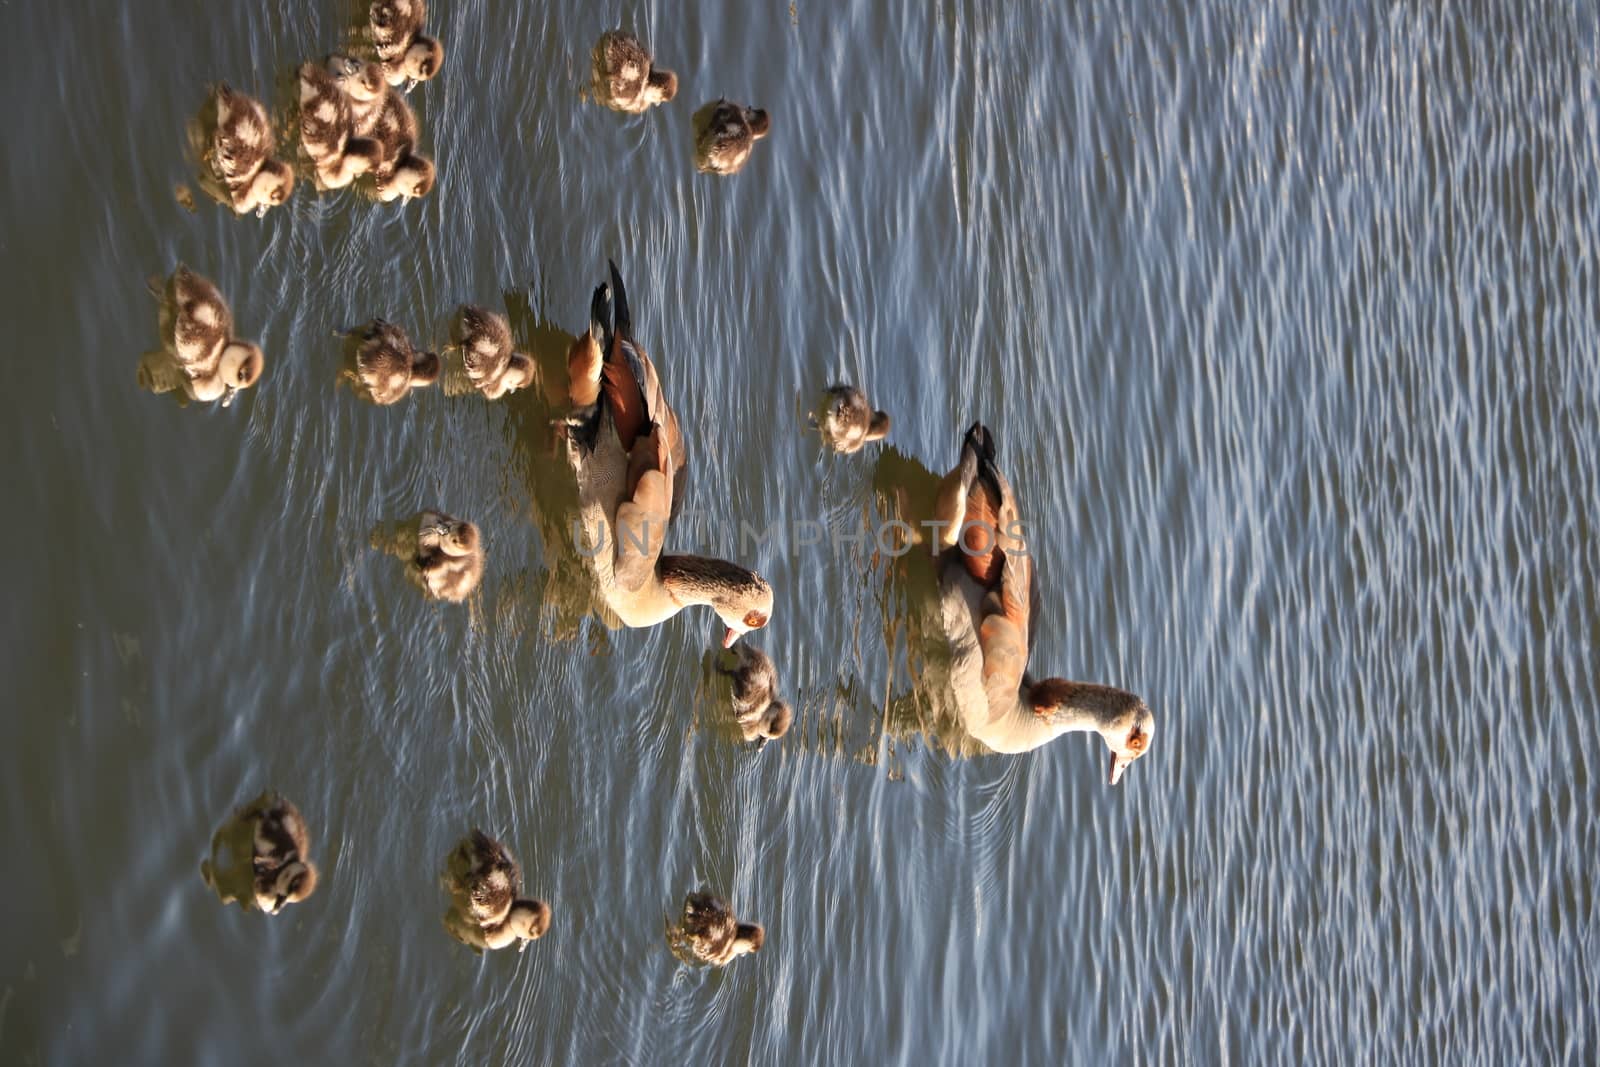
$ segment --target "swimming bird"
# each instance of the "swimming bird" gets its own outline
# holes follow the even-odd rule
[[[354,136],[355,123],[353,98],[342,86],[340,79],[330,68],[334,59],[326,65],[308,61],[298,69],[299,86],[301,145],[314,167],[318,184],[324,188],[344,188],[360,176],[372,172],[382,163],[382,148],[375,140]],[[348,75],[348,80],[355,84],[359,75]]]
[[[579,549],[588,554],[605,601],[627,627],[655,626],[690,605],[710,605],[726,626],[724,648],[733,644],[741,634],[766,626],[774,606],[771,587],[759,574],[727,561],[696,556],[661,554],[686,453],[678,420],[665,398],[654,364],[635,340],[621,275],[612,263],[610,289],[604,283],[594,291],[589,332],[577,338],[569,354],[570,396],[581,412],[568,421],[568,455],[576,470],[586,544]]]
[[[770,117],[765,110],[742,106],[722,98],[703,106],[694,116],[696,166],[701,172],[725,175],[737,173],[747,162],[755,142],[770,133]]]
[[[951,679],[967,733],[997,752],[1014,753],[1032,750],[1069,731],[1096,731],[1111,751],[1109,782],[1115,785],[1130,764],[1148,751],[1155,723],[1148,707],[1134,694],[1108,686],[1048,678],[1036,681],[1026,671],[1035,599],[1032,559],[1027,550],[1018,503],[1011,486],[996,465],[993,437],[981,423],[974,423],[964,437],[959,462],[941,482],[934,516],[939,523],[941,614],[951,645]]]
[[[378,162],[372,167],[378,197],[383,203],[426,196],[435,184],[436,170],[431,159],[416,150],[418,131],[415,115],[402,96],[392,88],[385,87],[375,106],[353,130],[355,136],[373,141],[378,145]]]
[[[444,52],[441,42],[420,32],[426,18],[426,0],[373,0],[369,9],[369,29],[373,44],[385,78],[390,85],[401,86],[409,93],[418,82],[429,80],[437,74],[443,62]]]
[[[385,320],[379,318],[343,335],[355,343],[354,369],[346,369],[342,374],[354,387],[357,394],[377,405],[390,405],[405,399],[413,389],[434,384],[440,375],[440,361],[435,353],[417,350],[403,330]]]
[[[267,108],[257,100],[222,83],[213,92],[214,110],[205,157],[216,177],[227,191],[231,208],[239,215],[256,212],[259,218],[271,207],[283,204],[293,190],[294,173],[286,163],[272,158],[276,142]]]
[[[492,401],[534,383],[537,368],[529,355],[513,350],[514,342],[509,324],[505,317],[475,305],[461,305],[452,324],[452,344],[460,350],[469,382]]]
[[[890,428],[890,418],[887,413],[873,410],[861,389],[842,384],[833,386],[828,390],[818,425],[824,442],[837,453],[850,454],[858,451],[868,442],[880,440],[887,436]]]
[[[152,374],[148,366],[141,365],[140,384],[156,393],[180,387],[190,399],[221,402],[228,407],[237,392],[254,386],[264,370],[264,354],[256,344],[233,337],[234,322],[230,309],[215,284],[180,263],[164,284],[154,277],[148,285],[160,304],[158,329],[164,353],[177,374]]]
[[[459,939],[477,949],[498,949],[516,942],[526,943],[545,935],[551,923],[551,909],[544,901],[522,897],[523,880],[521,867],[505,846],[475,827],[447,858],[444,883],[453,900],[452,913],[446,916],[446,928]]]
[[[715,966],[724,966],[739,956],[759,951],[764,943],[764,929],[760,924],[739,922],[724,901],[703,889],[687,895],[678,929],[683,945],[696,960]]]
[[[778,681],[775,667],[770,657],[747,642],[742,642],[720,654],[716,669],[731,679],[734,714],[746,741],[756,741],[763,745],[768,741],[780,738],[788,731],[793,719],[791,708],[777,696]]]
[[[255,897],[257,906],[270,914],[277,914],[285,904],[303,902],[314,890],[318,882],[318,870],[309,858],[309,835],[298,808],[281,794],[269,793],[260,798],[250,809],[249,814],[254,820],[254,843]]]
[[[628,113],[640,113],[652,106],[673,100],[679,83],[676,74],[671,71],[654,67],[651,53],[636,36],[617,29],[602,35],[592,51],[592,87],[597,100],[605,106],[617,111]]]
[[[417,516],[416,549],[411,562],[420,585],[432,598],[452,602],[462,602],[478,588],[484,572],[485,558],[481,529],[473,523],[433,511],[424,511]]]

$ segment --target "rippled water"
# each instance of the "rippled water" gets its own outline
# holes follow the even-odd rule
[[[9,1062],[998,1062],[1593,1062],[1597,1049],[1597,544],[1597,30],[1592,6],[1491,4],[995,4],[594,4],[433,2],[445,72],[412,95],[441,180],[430,199],[401,208],[308,189],[260,222],[173,200],[190,173],[183,128],[215,78],[287,103],[295,63],[338,46],[354,14],[341,3],[64,5],[10,4],[3,235],[12,496],[3,747],[8,921],[0,935],[0,1057]],[[334,389],[338,328],[381,314],[440,341],[459,301],[509,308],[519,337],[553,365],[613,255],[626,270],[637,325],[693,442],[687,507],[764,526],[812,518],[847,533],[953,459],[974,417],[991,424],[1035,535],[1041,590],[1035,668],[1135,688],[1158,715],[1153,752],[1108,790],[1101,742],[1077,734],[1023,757],[954,757],[916,608],[916,570],[852,545],[751,551],[779,594],[774,623],[760,636],[798,712],[793,732],[757,756],[733,743],[703,662],[714,620],[692,611],[652,631],[610,631],[590,617],[580,565],[562,539],[571,478],[549,444],[550,404],[528,393],[500,405],[433,391],[381,410]],[[156,321],[143,279],[182,260],[217,280],[270,362],[262,384],[227,411],[175,405],[133,387]],[[235,805],[270,786],[294,796],[311,823],[323,887],[273,920],[218,905],[197,874],[211,832]],[[441,860],[474,822],[504,837],[557,915],[551,934],[523,952],[474,957],[442,932]],[[428,505],[478,520],[490,539],[484,591],[466,608],[423,602],[370,531]],[[615,115],[580,98],[591,43],[620,22],[639,30],[683,80],[679,100],[642,118]],[[667,950],[665,924],[700,883],[768,926],[765,950],[722,971],[690,970]],[[804,398],[837,377],[859,381],[896,419],[891,449],[828,457],[800,431]],[[694,173],[688,117],[719,94],[770,108],[775,130],[733,180]]]

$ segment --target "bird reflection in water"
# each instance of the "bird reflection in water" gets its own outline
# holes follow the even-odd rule
[[[1115,785],[1130,764],[1150,749],[1154,717],[1137,695],[1109,686],[1050,678],[1035,680],[1027,668],[1037,605],[1037,587],[1018,497],[997,464],[995,438],[979,423],[964,435],[957,464],[939,480],[919,464],[890,449],[881,456],[874,479],[884,513],[915,532],[889,566],[892,611],[885,640],[892,651],[903,638],[908,676],[918,680],[912,691],[884,710],[889,730],[919,729],[952,751],[1017,753],[1032,750],[1067,732],[1097,732],[1112,752],[1108,780]]]
[[[449,934],[478,952],[518,945],[520,951],[547,932],[551,922],[551,907],[544,901],[523,896],[523,873],[520,865],[504,845],[476,828],[447,856],[442,882],[452,901],[442,920]]]
[[[158,331],[162,348],[144,353],[136,376],[140,387],[154,393],[178,392],[182,405],[192,400],[219,401],[226,408],[240,391],[254,387],[264,370],[264,354],[256,344],[233,337],[234,323],[231,310],[215,284],[180,264],[165,282],[155,276],[146,283],[159,305]]]
[[[391,524],[380,524],[373,532],[371,540],[373,546],[403,561],[407,577],[430,598],[448,602],[463,602],[476,591],[482,580],[485,564],[484,544],[480,528],[472,522],[455,518],[438,511],[424,510],[412,518]]]
[[[275,916],[289,903],[300,903],[309,897],[318,885],[318,870],[309,858],[309,834],[298,808],[280,794],[269,790],[236,811],[214,834],[209,858],[201,863],[201,874],[207,886],[217,893],[223,904],[238,902],[246,911],[254,908]]]
[[[726,902],[704,889],[687,894],[679,921],[667,927],[668,948],[680,959],[687,963],[720,967],[741,956],[758,952],[765,943],[765,928],[760,924],[738,921]]]

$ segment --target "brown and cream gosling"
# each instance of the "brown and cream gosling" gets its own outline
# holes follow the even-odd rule
[[[713,966],[724,966],[737,957],[759,951],[765,941],[764,928],[759,924],[738,922],[726,902],[702,889],[687,895],[677,933],[683,946],[694,959]]]
[[[373,0],[369,9],[369,31],[384,77],[391,86],[402,86],[407,93],[419,82],[430,80],[437,74],[445,58],[441,42],[420,32],[426,20],[426,0]]]
[[[778,682],[775,667],[771,658],[748,642],[740,642],[718,654],[717,669],[730,678],[732,685],[732,701],[736,719],[745,740],[763,746],[769,741],[781,738],[791,726],[793,717],[791,707],[777,696]]]
[[[417,350],[402,329],[380,318],[342,335],[354,344],[353,369],[347,366],[342,375],[361,397],[381,406],[394,404],[406,398],[413,389],[433,385],[438,379],[442,368],[436,353]]]
[[[509,324],[505,317],[475,305],[461,305],[452,324],[451,335],[452,345],[460,351],[467,376],[472,385],[491,401],[533,384],[536,379],[536,366],[529,355],[513,350],[514,342]]]
[[[235,902],[276,915],[288,904],[302,902],[314,892],[319,880],[318,868],[310,860],[310,837],[298,807],[280,794],[269,790],[236,811],[213,837],[211,855],[200,867],[207,885],[214,889],[225,904]]]
[[[222,83],[213,90],[214,111],[207,124],[211,129],[204,158],[227,192],[231,208],[240,216],[253,212],[260,218],[269,209],[285,202],[293,190],[294,174],[288,164],[273,158],[275,143],[271,120],[266,108],[257,100]]]
[[[420,585],[433,598],[449,602],[461,602],[471,595],[481,583],[485,565],[485,554],[480,528],[473,523],[433,511],[423,511],[417,518],[416,550],[411,562]]]
[[[678,79],[672,71],[653,67],[652,55],[638,38],[626,32],[618,30],[605,33],[595,45],[592,55],[592,88],[598,102],[613,110],[628,113],[640,113],[653,106],[672,100],[677,93]]]
[[[742,106],[722,98],[703,106],[694,116],[696,166],[701,172],[722,175],[731,175],[738,172],[747,162],[755,142],[769,135],[771,119],[765,110]]]
[[[237,392],[254,386],[264,370],[264,355],[256,344],[233,337],[234,324],[230,309],[215,284],[180,264],[164,284],[152,278],[149,288],[160,304],[158,329],[165,358],[156,353],[147,354],[140,367],[139,384],[150,391],[160,393],[181,388],[189,399],[230,404]]]
[[[446,928],[458,939],[479,950],[494,950],[519,942],[521,948],[547,933],[551,920],[551,909],[545,901],[522,897],[523,878],[520,865],[503,844],[476,828],[447,856],[444,883],[452,898],[452,911],[445,916]]]
[[[866,443],[881,440],[886,437],[890,429],[890,416],[882,411],[874,411],[862,391],[852,386],[841,384],[830,387],[825,396],[819,418],[813,416],[825,444],[834,451],[844,454],[852,454],[862,449]]]

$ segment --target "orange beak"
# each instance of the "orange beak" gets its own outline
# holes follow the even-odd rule
[[[1109,772],[1109,785],[1114,786],[1118,784],[1124,772],[1133,760],[1114,752],[1111,757]]]
[[[726,630],[722,646],[725,649],[729,648],[737,641],[739,634],[729,626]]]

